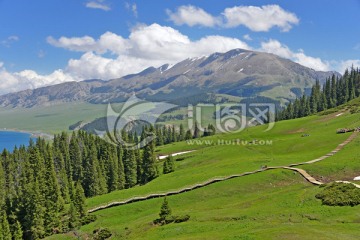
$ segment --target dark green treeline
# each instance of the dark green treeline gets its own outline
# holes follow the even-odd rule
[[[297,99],[293,102],[289,103],[285,109],[281,111],[276,114],[276,120],[282,120],[298,118],[307,116],[341,105],[350,101],[355,98],[360,97],[360,70],[352,68],[350,70],[346,70],[343,76],[339,78],[334,75],[330,78],[328,78],[322,87],[318,80],[312,88],[310,96],[303,95],[300,99]]]
[[[35,142],[31,140],[28,147],[20,146],[11,153],[5,149],[1,154],[0,175],[0,239],[40,239],[50,235],[69,231],[94,220],[92,216],[87,216],[85,208],[85,199],[90,197],[145,184],[159,176],[158,166],[155,154],[155,146],[190,139],[196,137],[191,131],[186,131],[181,124],[180,129],[170,126],[144,127],[139,137],[135,132],[122,132],[122,139],[129,143],[138,144],[148,136],[156,136],[155,140],[141,148],[128,149],[120,145],[114,145],[97,136],[89,134],[83,131],[73,132],[70,137],[66,132],[54,136],[53,140],[48,142],[40,138]],[[215,130],[212,126],[208,126],[205,136],[214,134]],[[165,172],[170,172],[174,170],[171,161]],[[195,129],[194,133],[198,135],[199,129]]]

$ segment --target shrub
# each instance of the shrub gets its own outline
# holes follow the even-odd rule
[[[352,184],[346,183],[337,182],[322,186],[322,191],[316,195],[316,199],[317,198],[322,200],[322,204],[332,206],[355,206],[359,204],[360,204],[360,189],[355,186]]]
[[[185,215],[181,216],[175,216],[174,219],[175,217],[174,221],[175,223],[179,223],[188,221],[190,219],[190,215]]]
[[[96,240],[103,240],[107,239],[112,236],[112,234],[109,229],[105,228],[99,228],[101,229],[97,229],[93,231],[94,237],[93,239]]]
[[[359,112],[360,109],[357,107],[353,106],[352,108],[351,106],[350,113],[352,114],[359,113],[360,111]]]
[[[85,225],[90,223],[96,221],[97,218],[96,215],[88,215],[84,216],[81,220],[81,225]]]
[[[171,210],[170,208],[167,200],[166,197],[165,197],[159,213],[160,218],[154,220],[153,223],[157,225],[163,225],[171,223],[179,223],[187,221],[190,219],[190,215],[176,216],[171,215]]]

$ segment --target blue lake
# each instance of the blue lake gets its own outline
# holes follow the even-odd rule
[[[30,138],[31,138],[31,134],[27,133],[18,132],[6,131],[0,131],[0,151],[2,152],[4,148],[5,148],[10,151],[13,151],[15,144],[18,148],[21,144],[22,145],[28,146]]]

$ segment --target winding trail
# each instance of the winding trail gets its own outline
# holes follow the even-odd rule
[[[275,169],[284,169],[293,171],[297,172],[309,182],[315,185],[319,185],[324,184],[313,177],[304,170],[299,168],[295,168],[295,166],[310,164],[321,161],[325,159],[334,155],[355,138],[358,134],[358,132],[354,132],[349,138],[342,143],[337,146],[333,151],[318,158],[305,162],[291,164],[287,166],[280,166],[268,167],[253,171],[249,172],[245,172],[240,174],[236,174],[224,177],[219,177],[213,178],[204,182],[185,187],[181,189],[159,193],[155,193],[143,196],[138,196],[122,201],[112,202],[108,204],[93,208],[88,210],[88,213],[92,213],[101,210],[113,207],[146,200],[156,198],[168,196],[175,195],[190,191],[207,186],[214,183],[248,175]],[[352,184],[358,188],[360,188],[360,185],[345,181],[336,181],[341,182]],[[192,150],[187,152],[193,152]]]

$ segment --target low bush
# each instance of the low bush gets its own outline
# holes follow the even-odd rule
[[[97,218],[96,215],[87,215],[81,219],[81,225],[86,225],[92,222],[96,221]]]
[[[177,223],[185,222],[189,220],[190,219],[190,215],[184,215],[182,216],[175,216],[174,218],[174,222]]]
[[[96,240],[104,240],[109,238],[113,235],[112,234],[109,229],[105,228],[99,228],[101,229],[97,229],[93,231],[94,237],[93,239]]]
[[[330,206],[355,206],[359,204],[360,204],[360,189],[355,186],[352,184],[346,183],[336,182],[334,183],[333,183],[321,186],[321,188],[323,188],[321,192],[316,195],[316,199],[317,198],[322,200],[322,204]]]

